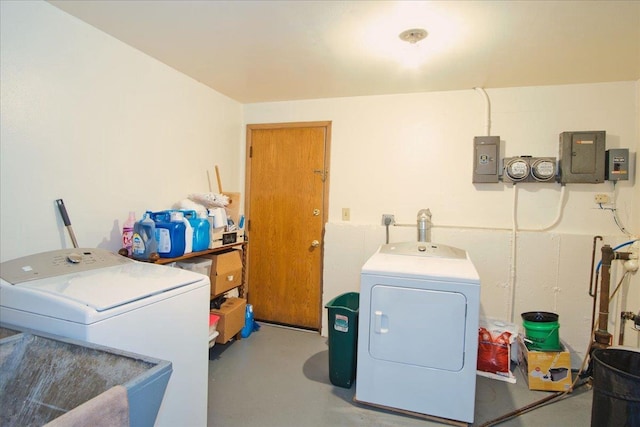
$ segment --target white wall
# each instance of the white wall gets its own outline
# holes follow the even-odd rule
[[[53,201],[62,197],[66,205],[80,246],[119,250],[121,227],[131,209],[139,215],[148,209],[166,209],[189,194],[208,191],[207,173],[218,163],[226,188],[237,188],[240,165],[241,105],[86,24],[45,2],[37,1],[1,1],[1,120],[0,209],[1,257],[3,261],[30,254],[72,246]]]
[[[593,235],[602,235],[611,246],[628,240],[615,224],[610,211],[599,210],[593,200],[596,193],[615,194],[612,183],[566,185],[561,221],[547,232],[521,231],[516,234],[516,289],[511,293],[510,278],[514,188],[507,184],[472,184],[473,136],[486,135],[485,104],[478,92],[471,90],[461,91],[253,104],[244,106],[244,123],[259,123],[332,120],[330,209],[325,238],[324,303],[340,293],[359,289],[359,268],[385,239],[384,227],[379,226],[382,213],[394,214],[397,222],[414,225],[418,209],[429,208],[434,216],[433,241],[467,249],[482,278],[482,315],[508,320],[512,311],[518,324],[521,312],[536,310],[554,311],[560,314],[561,335],[579,356],[588,343],[592,301],[587,294],[589,280]],[[636,154],[639,147],[638,81],[601,84],[514,88],[487,90],[492,106],[491,134],[501,136],[503,156],[529,155],[558,157],[558,133],[579,130],[607,130],[607,148],[626,147]],[[541,229],[553,223],[560,202],[561,186],[555,183],[519,185],[517,196],[517,220],[519,229]],[[635,181],[621,182],[615,188],[619,217],[629,230],[639,235],[640,192]],[[625,284],[626,310],[637,311],[640,307],[640,281],[637,274]],[[416,227],[391,227],[391,241],[416,240]],[[351,208],[351,222],[341,222],[341,208]],[[628,332],[625,340],[638,344],[638,333]],[[611,318],[618,319],[620,311],[617,307]]]
[[[485,104],[474,90],[258,104],[242,106],[42,1],[4,2],[0,2],[1,95],[0,172],[0,259],[4,261],[29,254],[71,246],[53,200],[63,197],[81,246],[119,249],[121,226],[129,210],[163,209],[190,193],[208,191],[206,171],[220,164],[225,188],[243,189],[244,123],[332,120],[330,215],[325,238],[324,302],[340,293],[359,289],[359,268],[384,240],[384,229],[379,225],[381,213],[393,213],[399,223],[414,224],[417,210],[430,207],[434,220],[433,241],[467,248],[482,277],[482,314],[505,319],[510,311],[549,310],[560,313],[561,335],[579,355],[588,341],[591,301],[587,296],[592,236],[600,234],[612,245],[628,240],[615,226],[610,212],[596,209],[594,193],[614,193],[611,183],[567,185],[562,220],[548,232],[521,232],[517,233],[516,285],[510,302],[513,187],[505,184],[471,184],[472,139],[485,133]],[[503,155],[557,156],[559,132],[570,130],[607,130],[607,147],[627,147],[637,154],[640,138],[639,82],[487,90],[492,102],[492,133],[503,140]],[[544,227],[554,219],[561,189],[557,183],[520,186],[518,193],[518,223],[521,228]],[[640,192],[634,181],[620,183],[616,189],[620,218],[630,231],[640,234]],[[624,284],[625,303],[614,302],[614,319],[622,309],[636,312],[640,306],[640,282],[637,274]],[[393,227],[391,241],[414,240],[415,228]],[[341,222],[341,208],[351,208],[351,222]],[[638,334],[628,330],[626,342],[639,345]]]

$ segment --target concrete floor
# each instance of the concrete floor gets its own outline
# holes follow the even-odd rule
[[[215,345],[210,351],[208,425],[219,427],[276,427],[357,426],[441,426],[445,424],[421,419],[354,403],[355,385],[348,389],[332,386],[328,374],[328,340],[318,334],[259,323],[262,328],[246,339]],[[482,377],[477,377],[475,420],[473,426],[482,426],[505,414],[550,395],[549,392],[529,391],[518,369],[514,369],[517,379],[516,385]],[[587,385],[575,391],[565,399],[495,425],[512,427],[519,426],[590,426],[592,393]]]

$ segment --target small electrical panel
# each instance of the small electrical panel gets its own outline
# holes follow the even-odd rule
[[[559,174],[561,183],[600,183],[604,182],[605,174],[605,151],[606,131],[579,131],[577,132],[562,132],[559,137]]]
[[[606,150],[605,161],[605,172],[606,180],[612,181],[629,180],[629,175],[630,162],[629,159],[629,149],[619,148],[621,149],[612,149]]]
[[[557,163],[555,158],[545,157],[517,156],[519,157],[503,158],[503,181],[515,183],[520,182],[553,182],[556,177]]]
[[[500,170],[499,166],[500,144],[500,136],[483,136],[481,137],[474,137],[474,158],[473,183],[498,183]]]

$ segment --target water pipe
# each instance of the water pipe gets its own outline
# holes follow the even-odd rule
[[[612,249],[612,251],[616,251],[621,248],[632,244],[636,242],[640,241],[640,239],[636,239],[620,244]],[[597,271],[599,270],[602,264],[602,259],[598,264],[596,270]]]
[[[615,252],[610,245],[605,245],[601,248],[602,258],[601,262],[602,268],[602,272],[599,309],[598,324],[598,328],[594,333],[594,339],[593,348],[607,348],[611,343],[612,336],[607,330],[609,313],[610,291],[610,274],[611,262],[617,259],[624,260],[628,260],[631,254],[628,252]]]
[[[618,345],[624,345],[624,332],[625,324],[626,320],[633,320],[634,324],[633,329],[640,331],[640,311],[637,315],[632,312],[621,312],[621,326],[619,334],[619,338]]]
[[[589,294],[593,299],[591,321],[591,329],[595,328],[595,316],[596,304],[598,285],[599,272],[594,269],[595,260],[596,244],[597,240],[603,241],[603,237],[598,235],[594,236],[592,250],[591,269],[591,273],[589,287]],[[595,273],[595,290],[594,287],[594,271]]]

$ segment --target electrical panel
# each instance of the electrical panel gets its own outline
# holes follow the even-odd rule
[[[517,156],[519,157],[503,158],[503,181],[515,183],[520,182],[551,182],[555,181],[556,175],[556,159],[548,157]]]
[[[630,162],[629,159],[629,149],[610,149],[606,150],[605,163],[605,170],[606,180],[612,181],[629,180],[629,175]]]
[[[485,136],[483,137],[474,137],[474,158],[473,183],[499,183],[499,166],[500,140],[500,136]]]
[[[578,132],[561,132],[559,139],[559,174],[561,183],[600,183],[604,182],[605,172],[605,149],[606,131],[580,131]]]

